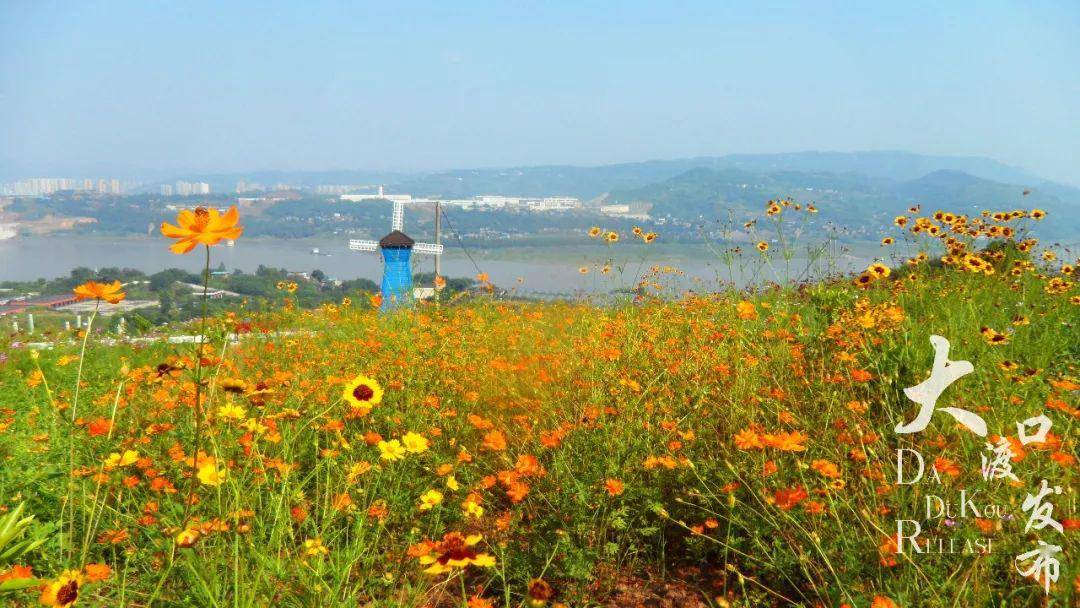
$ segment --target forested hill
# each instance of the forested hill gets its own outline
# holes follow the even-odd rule
[[[722,217],[729,209],[758,210],[768,199],[790,197],[802,202],[814,202],[821,210],[822,217],[852,227],[880,224],[881,219],[902,212],[911,205],[920,204],[925,208],[946,208],[975,215],[985,209],[998,210],[1041,208],[1051,213],[1056,220],[1040,227],[1040,234],[1047,238],[1074,239],[1080,234],[1080,190],[1059,186],[1053,189],[1001,183],[953,170],[939,170],[914,179],[898,180],[853,173],[785,171],[762,172],[725,168],[696,168],[663,181],[638,188],[611,191],[607,202],[650,204],[653,217],[700,218]]]
[[[1024,186],[1058,186],[1026,171],[987,158],[931,156],[898,151],[828,152],[811,151],[779,154],[740,154],[646,161],[594,166],[551,165],[492,168],[466,168],[427,172],[393,172],[358,170],[312,171],[283,171],[222,174],[214,176],[182,175],[175,178],[209,182],[215,191],[228,192],[242,179],[250,183],[274,184],[281,183],[303,186],[327,184],[385,185],[390,191],[421,196],[466,197],[485,194],[520,196],[548,196],[563,195],[590,199],[611,191],[639,188],[669,179],[696,168],[734,169],[757,173],[792,171],[807,173],[853,173],[868,177],[902,181],[916,179],[939,170],[961,171],[983,179]]]

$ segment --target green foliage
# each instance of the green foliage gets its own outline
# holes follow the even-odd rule
[[[20,563],[48,541],[51,531],[49,527],[34,527],[34,516],[23,516],[26,503],[21,503],[0,518],[0,573],[12,564]],[[0,582],[0,595],[28,588],[40,584],[35,578],[22,578]]]

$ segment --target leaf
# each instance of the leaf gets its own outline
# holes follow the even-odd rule
[[[0,583],[0,593],[20,590],[41,585],[40,579],[30,578],[11,579]]]

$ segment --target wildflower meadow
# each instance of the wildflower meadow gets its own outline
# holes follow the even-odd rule
[[[287,285],[277,310],[208,315],[141,340],[116,339],[96,324],[62,333],[45,349],[6,339],[0,373],[0,602],[4,606],[388,606],[467,607],[617,606],[994,607],[1080,605],[1080,561],[1077,445],[1080,336],[1075,266],[1064,249],[1037,240],[1045,212],[1028,209],[970,216],[911,208],[883,228],[879,258],[855,275],[834,268],[836,243],[816,243],[798,226],[814,206],[771,200],[745,230],[761,235],[739,245],[717,244],[716,258],[759,280],[688,291],[666,280],[679,270],[648,262],[648,246],[664,234],[592,228],[585,237],[602,242],[611,256],[581,267],[581,273],[631,281],[614,299],[538,302],[509,297],[479,277],[487,289],[382,311],[377,296],[361,293],[311,311],[291,304]],[[222,240],[244,238],[237,210],[189,209],[161,228],[161,247],[205,260],[206,280]],[[103,278],[76,288],[75,295],[102,308],[124,299],[124,286]],[[819,266],[813,273],[792,266],[801,258]],[[927,380],[952,371],[949,386]],[[1048,420],[1035,439],[1024,434]]]

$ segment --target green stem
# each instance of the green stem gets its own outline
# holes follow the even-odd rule
[[[203,285],[201,318],[199,335],[196,343],[195,364],[195,398],[194,409],[196,429],[195,434],[192,474],[188,485],[188,489],[181,529],[187,526],[195,492],[197,486],[199,453],[202,442],[203,413],[201,400],[202,394],[202,347],[205,341],[207,317],[208,284],[210,273],[210,246],[205,244],[205,261],[203,273]]]
[[[85,353],[92,326],[99,309],[101,300],[97,299],[95,303],[95,308],[88,320],[85,330],[81,347],[70,420],[69,439],[69,476],[66,500],[61,510],[60,521],[60,529],[63,530],[63,524],[64,512],[70,509],[68,538],[71,544],[67,547],[69,560],[74,549],[73,542],[75,536],[73,495],[74,489],[74,460],[75,443],[74,429],[76,420],[81,381],[85,358]],[[61,533],[61,555],[64,551],[64,537]]]

